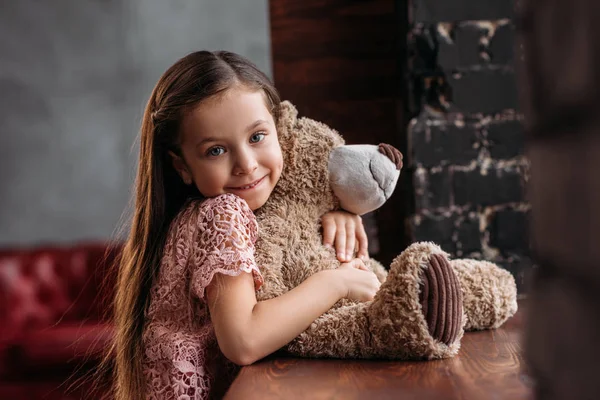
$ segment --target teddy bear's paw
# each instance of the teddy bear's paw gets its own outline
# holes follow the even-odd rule
[[[450,262],[461,284],[464,308],[467,321],[465,325],[465,330],[496,329],[517,312],[517,289],[515,280],[511,273],[495,264],[485,261],[466,259],[457,259]]]
[[[419,299],[422,309],[423,315],[427,323],[429,332],[434,339],[448,345],[456,340],[461,330],[463,309],[462,296],[460,285],[447,257],[439,253],[430,255],[428,266],[421,271],[421,281]]]

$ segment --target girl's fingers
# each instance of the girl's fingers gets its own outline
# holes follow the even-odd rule
[[[351,221],[346,224],[345,228],[346,236],[346,246],[345,250],[346,257],[346,261],[349,261],[353,257],[356,246],[356,225]]]
[[[355,215],[345,212],[331,212],[326,214],[322,217],[323,239],[323,244],[328,247],[334,246],[338,260],[342,262],[347,262],[351,260],[356,251],[359,258],[364,259],[368,259],[368,239],[360,216]]]
[[[333,246],[336,232],[336,228],[335,221],[328,218],[322,219],[323,235],[323,244],[327,247]]]
[[[362,261],[363,260],[357,259],[359,261],[354,264],[356,268],[361,269],[359,270],[369,271],[369,270]]]
[[[356,232],[356,236],[358,243],[358,251],[357,256],[362,259],[368,259],[368,238],[365,230],[363,224],[358,224]]]
[[[343,262],[347,260],[345,252],[346,250],[346,230],[344,225],[339,225],[335,234],[335,247],[337,255],[338,260]]]
[[[341,263],[339,267],[340,268],[354,268],[366,271],[371,271],[365,265],[363,261],[361,259],[355,258],[351,260],[350,261]]]

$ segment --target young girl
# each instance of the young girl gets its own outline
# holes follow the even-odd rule
[[[115,394],[118,399],[201,399],[221,397],[233,379],[237,366],[251,364],[287,344],[337,301],[345,297],[365,302],[372,299],[379,286],[377,278],[365,268],[360,258],[350,259],[357,243],[360,257],[367,257],[367,240],[359,217],[343,212],[332,212],[323,217],[325,245],[334,245],[343,264],[337,269],[319,272],[283,296],[259,303],[254,294],[263,281],[253,255],[258,228],[253,212],[267,201],[284,167],[276,131],[279,97],[268,78],[246,59],[230,52],[194,52],[180,60],[165,72],[152,92],[143,118],[133,222],[120,265],[115,301]]]

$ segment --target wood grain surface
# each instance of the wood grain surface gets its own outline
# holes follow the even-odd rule
[[[532,382],[524,369],[521,344],[521,336],[525,303],[521,302],[519,312],[502,327],[496,330],[465,333],[459,355],[447,360],[416,362],[405,362],[366,360],[305,359],[286,357],[273,357],[243,368],[227,394],[226,399],[422,399],[532,399]]]

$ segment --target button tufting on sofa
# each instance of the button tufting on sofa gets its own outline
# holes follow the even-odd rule
[[[110,308],[110,300],[114,283],[114,275],[109,272],[109,267],[119,252],[120,247],[108,248],[106,244],[86,244],[28,249],[10,249],[0,250],[0,376],[20,376],[33,372],[54,371],[82,365],[87,362],[96,362],[112,340],[112,326],[105,321],[110,315],[104,315]]]

